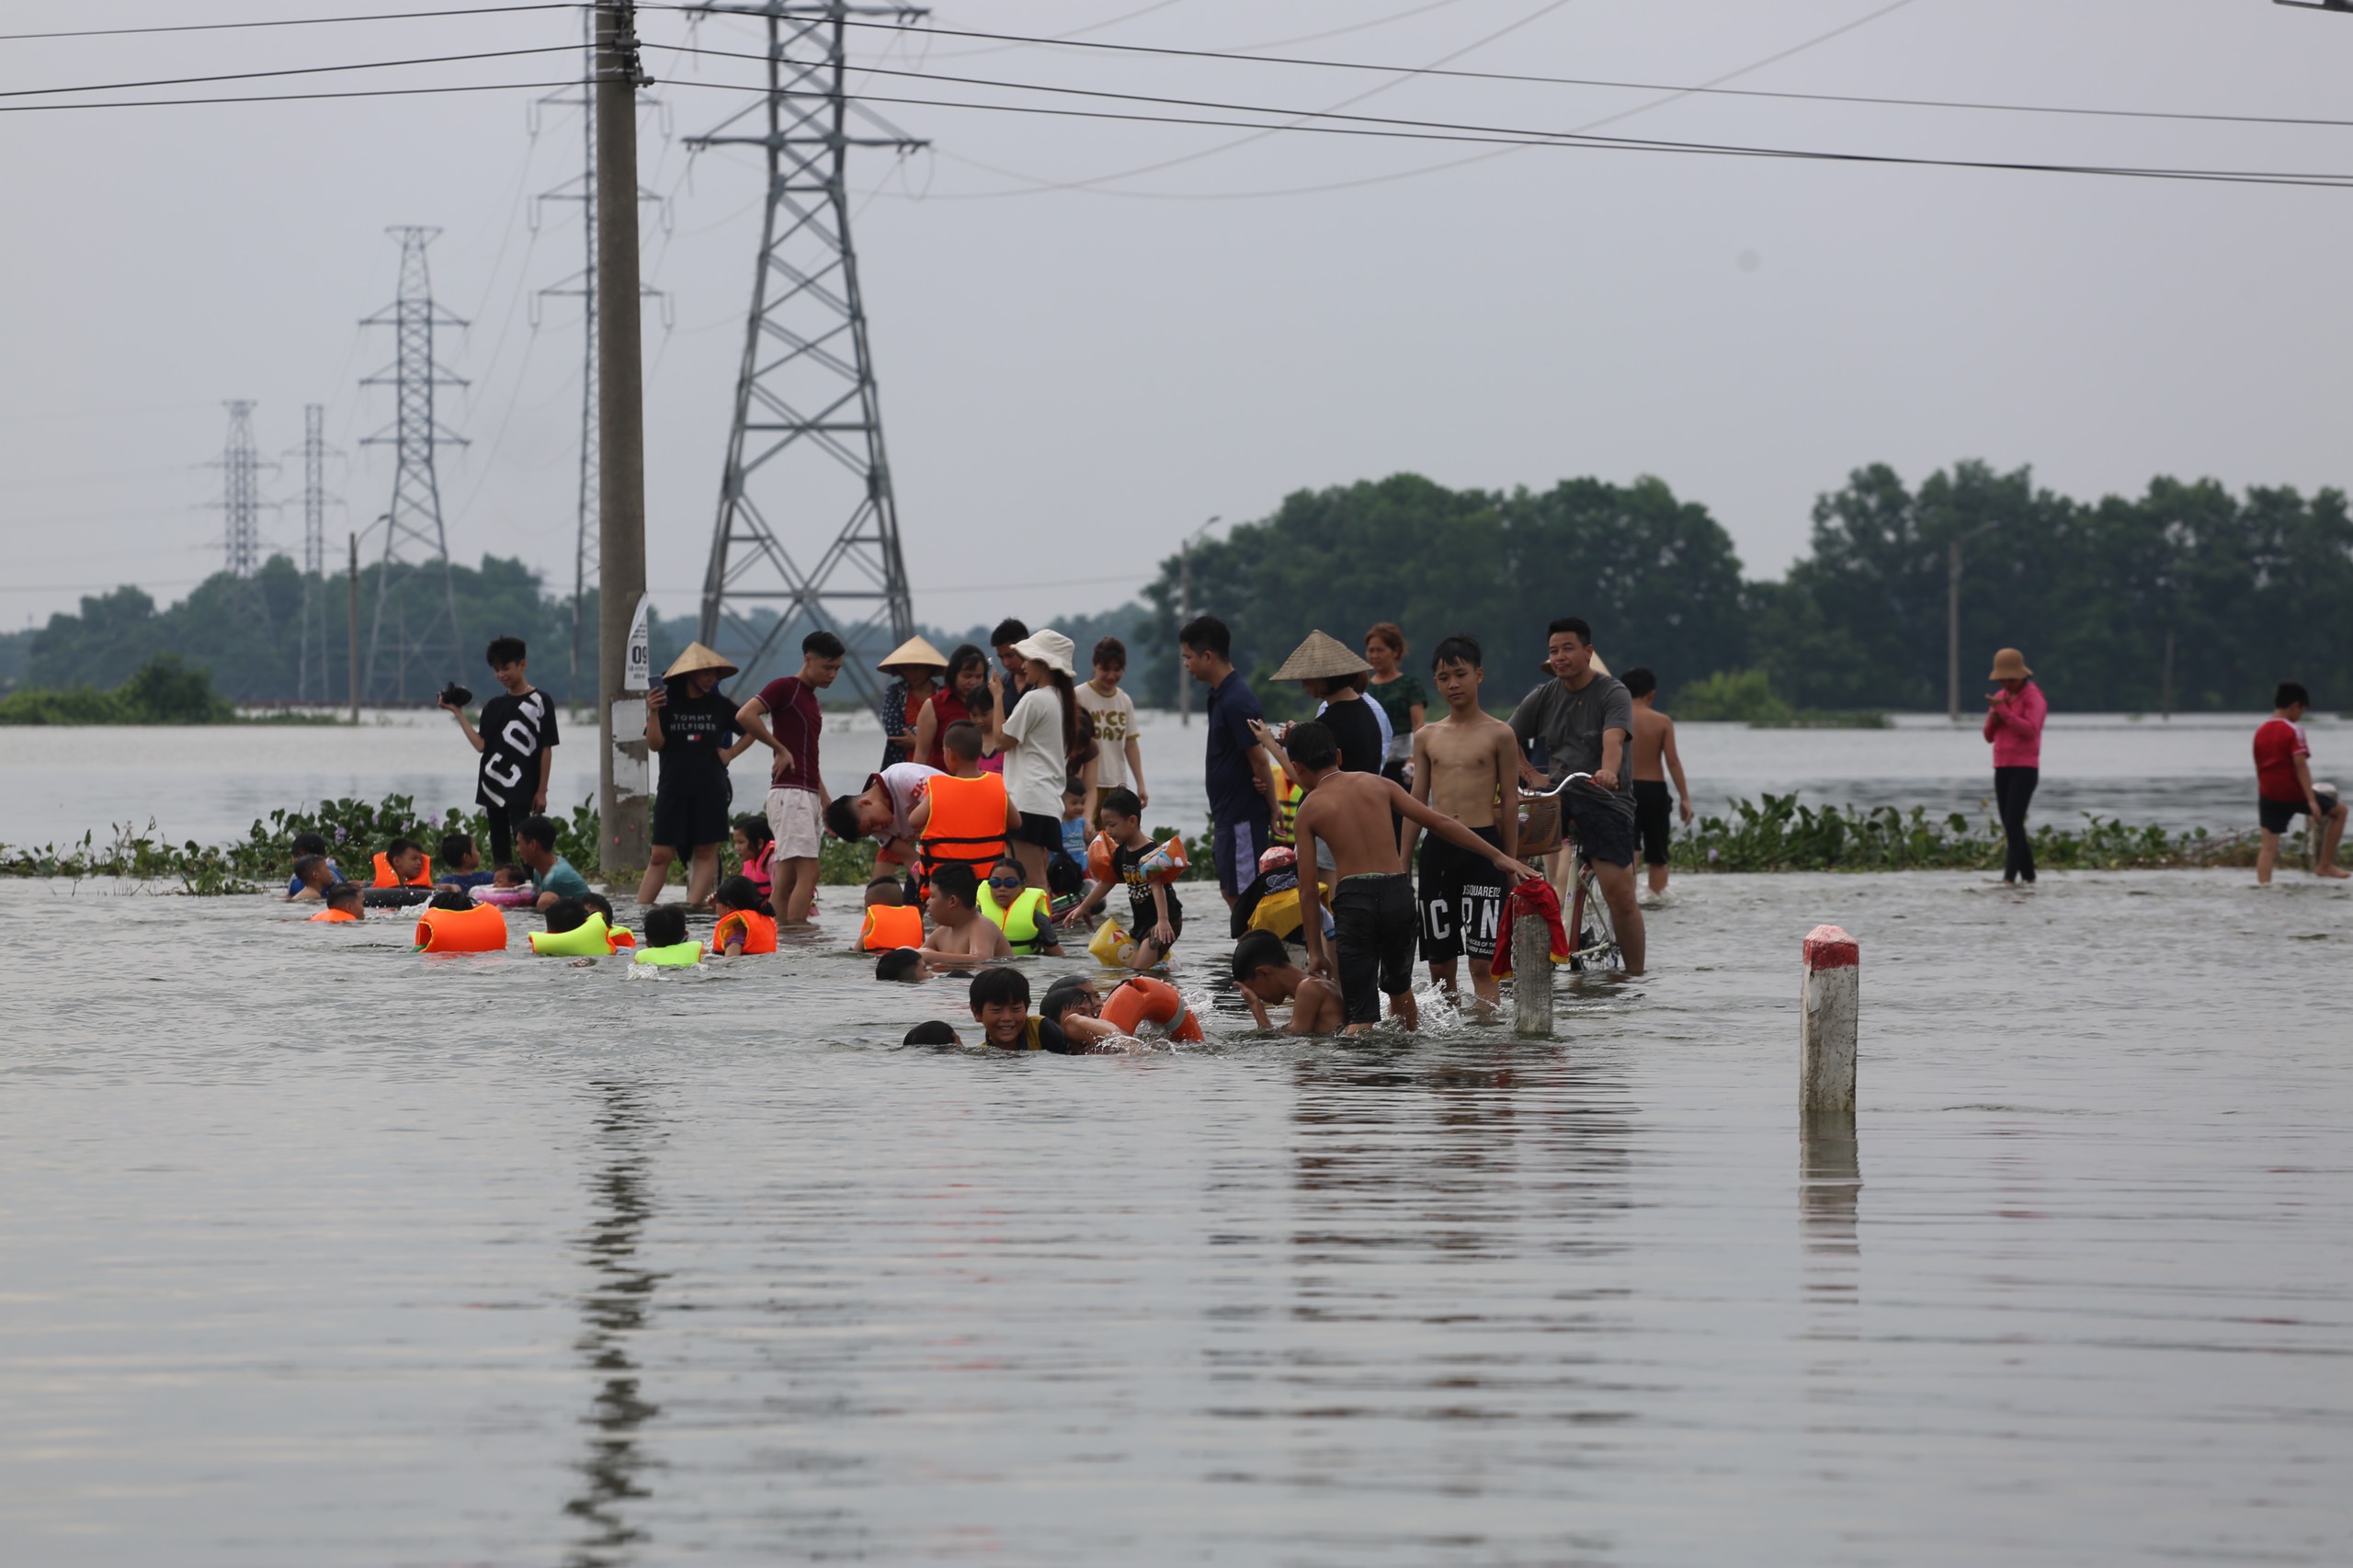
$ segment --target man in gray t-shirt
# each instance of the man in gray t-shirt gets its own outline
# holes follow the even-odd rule
[[[1547,665],[1555,677],[1524,697],[1509,722],[1524,750],[1530,739],[1543,744],[1548,778],[1540,778],[1523,758],[1522,774],[1530,785],[1555,781],[1572,772],[1591,772],[1593,782],[1573,787],[1560,797],[1565,826],[1574,826],[1585,858],[1593,864],[1631,975],[1643,972],[1644,930],[1636,897],[1632,868],[1637,839],[1631,772],[1632,699],[1620,680],[1592,669],[1592,633],[1586,621],[1572,617],[1553,620],[1549,627]]]

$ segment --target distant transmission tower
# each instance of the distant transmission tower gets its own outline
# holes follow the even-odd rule
[[[399,296],[393,305],[363,321],[362,325],[390,325],[395,329],[396,357],[392,366],[363,380],[362,386],[391,384],[396,388],[396,421],[362,444],[393,446],[397,466],[389,509],[380,520],[385,533],[363,687],[370,700],[406,699],[412,669],[454,676],[463,661],[435,460],[437,445],[466,442],[437,423],[435,388],[465,383],[435,362],[435,327],[467,324],[434,304],[425,251],[438,229],[404,225],[387,230],[402,246]]]
[[[575,702],[595,684],[593,676],[584,688],[581,674],[584,640],[593,633],[585,613],[585,594],[597,578],[600,468],[597,295],[597,160],[593,103],[596,15],[593,8],[583,8],[587,39],[583,85],[538,99],[538,107],[579,107],[583,119],[583,173],[540,195],[539,201],[575,201],[581,206],[584,256],[580,270],[539,291],[533,302],[531,325],[539,326],[538,298],[579,298],[583,303],[583,395],[568,690]],[[640,202],[660,202],[660,196],[641,187]],[[656,296],[661,291],[642,286],[642,297]],[[537,227],[537,206],[531,222]],[[658,100],[640,99],[650,106]]]
[[[234,578],[252,579],[262,563],[259,477],[263,465],[258,454],[250,415],[256,404],[251,400],[232,400],[224,403],[230,416],[222,457],[211,465],[222,472],[222,497],[219,505],[224,517],[224,570]]]
[[[324,486],[324,469],[328,449],[324,437],[324,405],[311,403],[304,409],[303,474],[303,597],[301,605],[297,697],[303,701],[324,701],[327,690],[324,615],[324,514],[330,500]]]
[[[767,178],[765,215],[718,513],[701,603],[699,636],[754,677],[779,639],[816,625],[835,630],[851,648],[850,682],[870,704],[880,702],[882,683],[870,663],[915,630],[850,228],[844,167],[850,146],[923,146],[846,95],[846,17],[879,8],[830,0],[698,5],[697,12],[765,17],[767,35],[767,93],[688,147],[743,145],[765,150]],[[850,135],[852,111],[883,134]],[[764,605],[779,614],[764,630],[750,616]],[[889,14],[912,19],[927,12],[892,6]]]

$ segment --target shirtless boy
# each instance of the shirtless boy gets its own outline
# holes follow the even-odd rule
[[[1307,974],[1294,964],[1284,942],[1270,931],[1247,931],[1235,947],[1232,960],[1233,973],[1260,1028],[1274,1028],[1268,1006],[1287,1001],[1292,1009],[1284,1031],[1295,1035],[1321,1035],[1336,1031],[1345,1023],[1345,1009],[1339,992],[1331,983]]]
[[[1663,895],[1667,886],[1672,816],[1666,779],[1672,775],[1675,802],[1686,826],[1694,816],[1671,718],[1654,710],[1657,678],[1648,668],[1636,667],[1620,677],[1632,700],[1632,771],[1638,835],[1652,896]]]
[[[1011,957],[1011,948],[1002,928],[982,916],[977,908],[978,881],[970,866],[958,860],[940,864],[932,874],[928,912],[936,926],[921,953],[922,959],[932,964],[965,964],[984,962]]]
[[[1349,1034],[1379,1022],[1381,994],[1388,995],[1391,1014],[1411,1029],[1419,1024],[1411,974],[1419,924],[1409,875],[1404,868],[1392,812],[1466,851],[1483,857],[1518,881],[1540,874],[1376,773],[1341,772],[1335,738],[1322,724],[1312,722],[1291,727],[1286,747],[1294,778],[1306,793],[1296,820],[1299,864],[1314,865],[1318,843],[1328,846],[1334,858],[1336,943],[1325,944],[1316,881],[1303,877],[1300,884],[1301,911],[1313,976],[1338,980]]]
[[[1510,726],[1486,713],[1480,705],[1483,653],[1474,638],[1453,635],[1438,644],[1431,661],[1433,681],[1447,705],[1447,714],[1412,734],[1413,796],[1510,857],[1518,854],[1518,743]],[[1490,1007],[1500,1001],[1500,983],[1491,971],[1505,889],[1484,855],[1469,854],[1435,836],[1420,843],[1421,952],[1434,980],[1450,997],[1456,994],[1458,958],[1468,954],[1476,997]],[[1420,827],[1408,823],[1403,829],[1401,858],[1411,865]]]

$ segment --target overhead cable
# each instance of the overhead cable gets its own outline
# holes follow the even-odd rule
[[[536,3],[372,14],[296,17],[0,34],[0,42],[181,33],[480,16],[550,10],[574,10],[582,8],[582,0],[540,0]]]

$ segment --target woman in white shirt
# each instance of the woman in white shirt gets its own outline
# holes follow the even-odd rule
[[[1024,660],[1029,687],[1009,712],[1004,708],[1001,677],[992,671],[988,682],[994,697],[986,732],[1005,755],[1004,775],[1009,798],[1023,818],[1020,829],[1008,835],[1029,887],[1045,889],[1048,862],[1062,841],[1061,810],[1065,780],[1090,748],[1076,696],[1072,641],[1055,630],[1044,629],[1014,644],[1012,651]]]

